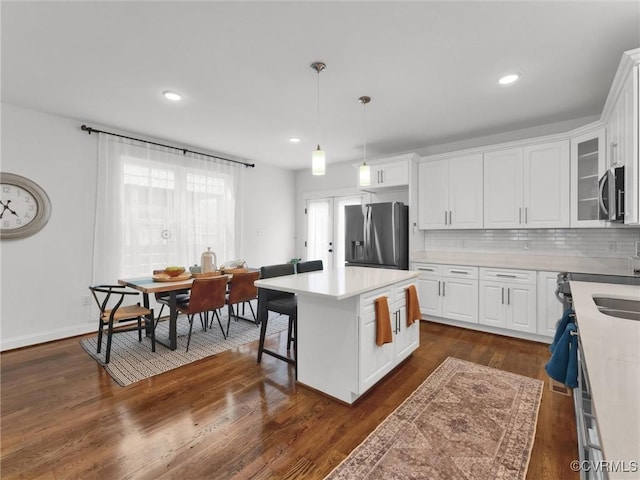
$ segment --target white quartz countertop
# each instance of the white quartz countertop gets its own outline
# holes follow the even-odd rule
[[[354,296],[419,276],[419,272],[412,271],[350,266],[336,269],[319,271],[289,275],[259,280],[255,282],[255,286],[304,295],[311,295],[334,298],[338,300]]]
[[[640,462],[640,321],[617,318],[599,312],[593,300],[593,296],[604,296],[640,300],[640,286],[571,281],[570,285],[577,319],[582,351],[590,383],[593,401],[605,460],[625,462],[628,468],[631,461]],[[640,472],[609,472],[610,478],[639,478]]]
[[[411,253],[411,262],[459,265],[499,268],[505,268],[544,271],[562,272],[589,273],[630,276],[631,272],[630,260],[625,258],[558,256],[502,254],[467,252],[424,251]]]

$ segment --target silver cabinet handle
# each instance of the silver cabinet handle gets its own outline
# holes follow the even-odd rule
[[[446,295],[445,291],[446,283],[445,281],[442,281],[442,296],[444,297]]]
[[[608,206],[604,204],[603,198],[604,194],[604,189],[607,184],[606,178],[606,174],[599,181],[599,201],[600,207],[603,213],[608,216]]]
[[[449,225],[453,224],[452,223],[452,212],[450,209],[449,214]]]
[[[418,266],[418,270],[425,271],[433,271],[435,270],[431,268],[419,267]]]
[[[529,223],[528,222],[528,207],[525,207],[525,224]]]
[[[504,304],[504,287],[502,287],[501,292],[501,294],[502,298],[501,303]]]
[[[447,213],[446,209],[444,213],[444,217],[445,225],[449,224],[447,222]]]
[[[450,273],[465,274],[469,274],[469,272],[465,271],[455,270],[451,270]]]
[[[509,274],[505,274],[497,273],[496,275],[497,277],[510,278],[517,278],[517,275]]]
[[[624,214],[624,207],[622,199],[622,197],[624,194],[624,190],[619,190],[618,193],[618,199],[617,203],[618,207],[618,211],[617,215],[620,216]]]
[[[519,224],[522,223],[522,209],[520,206],[519,211]]]
[[[510,305],[510,288],[507,288],[507,304]]]
[[[438,296],[441,296],[441,283],[442,282],[438,281]]]

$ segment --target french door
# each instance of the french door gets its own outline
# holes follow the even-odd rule
[[[345,265],[345,247],[344,243],[345,233],[345,220],[344,207],[348,205],[362,205],[364,195],[326,197],[306,200],[306,260],[313,260],[322,259],[325,270]]]

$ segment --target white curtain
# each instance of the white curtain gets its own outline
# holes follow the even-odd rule
[[[238,175],[238,165],[191,153],[184,154],[177,150],[100,133],[99,138],[98,171],[97,175],[93,283],[115,283],[116,279],[151,275],[154,269],[162,269],[171,265],[188,267],[200,263],[200,256],[209,246],[216,254],[218,264],[236,259]]]

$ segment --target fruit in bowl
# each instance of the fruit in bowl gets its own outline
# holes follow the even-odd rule
[[[185,272],[185,267],[171,266],[166,268],[165,267],[164,273],[165,273],[171,277],[175,277],[180,275]]]

